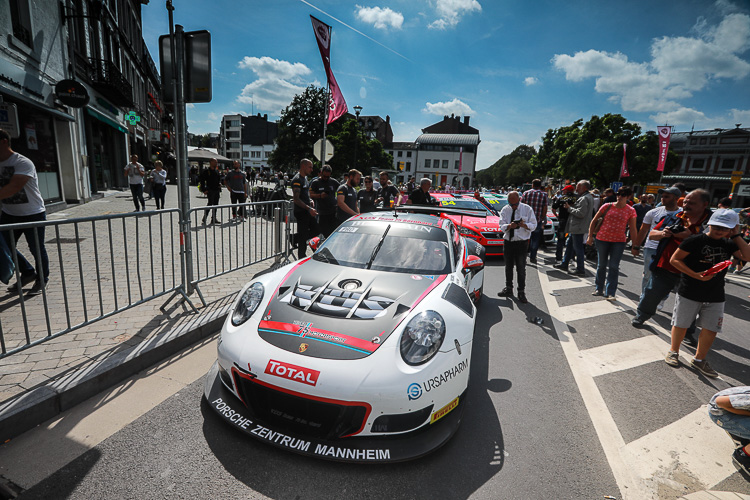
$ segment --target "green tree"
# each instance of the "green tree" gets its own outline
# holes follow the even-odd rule
[[[393,157],[384,151],[381,143],[376,139],[368,140],[362,129],[358,127],[355,119],[350,119],[343,122],[338,133],[327,135],[334,147],[335,155],[329,162],[333,170],[333,176],[339,176],[350,169],[355,167],[355,148],[356,150],[356,167],[365,175],[370,175],[373,168],[384,169],[393,169]]]
[[[533,146],[524,145],[520,145],[512,152],[506,155],[501,158],[488,168],[478,172],[476,178],[478,183],[484,186],[504,186],[508,184],[515,184],[527,182],[531,180],[531,168],[530,161],[537,153]]]

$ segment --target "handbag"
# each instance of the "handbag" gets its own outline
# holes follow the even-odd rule
[[[612,204],[608,204],[605,208],[603,212],[603,216],[598,219],[597,220],[591,232],[593,237],[597,236],[596,235],[599,231],[609,210],[612,206]]]

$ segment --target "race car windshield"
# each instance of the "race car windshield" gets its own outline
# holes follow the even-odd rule
[[[382,271],[419,274],[450,274],[450,259],[446,233],[441,228],[409,223],[367,223],[358,225],[358,220],[343,225],[327,239],[313,256],[314,260],[342,266]]]
[[[486,213],[486,215],[493,215],[486,208],[482,203],[476,200],[466,199],[441,199],[441,206],[445,207],[463,209],[469,209],[478,211],[482,211]]]

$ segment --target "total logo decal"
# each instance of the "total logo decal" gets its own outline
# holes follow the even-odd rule
[[[467,358],[450,369],[423,382],[421,384],[415,383],[410,384],[407,389],[407,395],[409,400],[415,400],[420,398],[424,392],[428,392],[439,387],[443,384],[449,381],[468,368],[468,358]]]
[[[279,377],[314,386],[316,385],[320,372],[315,370],[270,359],[265,369],[265,373]]]

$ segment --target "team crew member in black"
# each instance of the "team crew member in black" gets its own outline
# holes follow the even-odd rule
[[[716,209],[708,220],[708,232],[696,234],[686,238],[672,255],[670,262],[681,274],[672,317],[671,348],[666,357],[666,362],[672,366],[679,366],[679,348],[687,329],[698,315],[697,325],[701,327],[696,353],[691,365],[705,375],[714,378],[719,376],[709,365],[705,358],[717,334],[722,329],[725,301],[725,281],[726,269],[714,274],[704,274],[712,266],[728,260],[733,256],[750,261],[750,248],[739,232],[739,215],[730,209]]]
[[[378,195],[378,191],[373,190],[373,180],[371,176],[367,176],[364,178],[365,188],[360,190],[357,194],[357,199],[359,204],[360,212],[365,213],[378,210],[376,204],[379,200]]]
[[[357,169],[352,169],[344,176],[347,180],[344,184],[340,185],[337,190],[337,217],[339,224],[360,213],[357,207],[357,193],[354,187],[359,185],[361,178],[361,174]]]
[[[415,190],[410,194],[406,204],[423,205],[436,205],[436,200],[429,194],[429,190],[431,186],[431,180],[427,178],[423,178],[420,182],[420,188]]]
[[[207,206],[213,206],[218,205],[221,194],[221,176],[217,169],[218,165],[218,161],[213,157],[209,162],[209,169],[204,172],[201,182],[201,187],[208,198]],[[217,224],[221,223],[216,216],[216,210],[215,207],[212,211],[212,215],[211,224]],[[205,210],[202,222],[205,226],[209,211],[209,210]]]
[[[307,241],[311,238],[319,234],[318,224],[315,217],[319,214],[313,206],[309,194],[309,185],[306,177],[312,173],[313,165],[311,160],[307,159],[303,159],[300,163],[299,172],[291,179],[291,186],[293,194],[293,212],[297,221],[297,230],[296,241],[299,259],[303,259],[306,254]]]
[[[336,191],[339,185],[336,180],[331,178],[332,170],[329,165],[324,165],[321,171],[320,176],[310,183],[310,197],[315,201],[318,213],[318,219],[320,230],[326,239],[338,226],[338,222],[336,218]]]
[[[382,199],[383,203],[383,209],[386,210],[393,207],[398,206],[401,200],[401,194],[395,186],[391,184],[388,173],[382,171],[379,176],[381,187],[378,193],[378,197]]]

